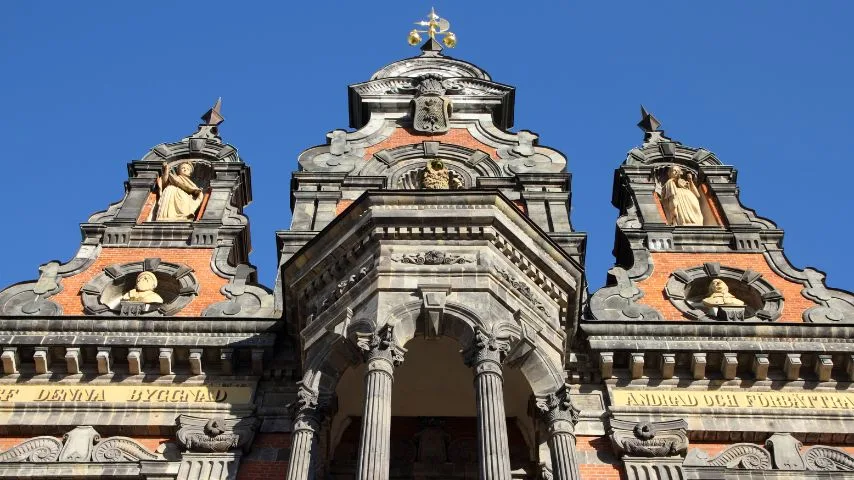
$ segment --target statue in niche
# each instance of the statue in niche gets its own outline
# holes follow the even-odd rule
[[[423,188],[428,189],[440,189],[444,190],[451,189],[458,189],[462,187],[462,181],[456,177],[451,177],[450,172],[441,160],[435,159],[429,161],[422,173],[421,183]]]
[[[673,225],[700,226],[704,224],[703,216],[700,205],[700,194],[696,186],[693,173],[688,172],[683,175],[682,169],[678,166],[671,166],[669,170],[669,177],[662,190],[662,205],[666,215],[668,224]]]
[[[134,302],[150,304],[155,303],[163,303],[162,297],[155,292],[158,282],[155,274],[149,271],[143,271],[136,278],[135,287],[122,295],[122,300]]]
[[[160,189],[160,197],[158,201],[156,219],[158,221],[193,221],[202,201],[202,191],[191,178],[193,171],[193,165],[189,162],[183,162],[178,165],[176,173],[172,172],[167,163],[163,162],[163,174],[158,180],[158,185]]]
[[[708,307],[743,307],[745,302],[737,298],[729,292],[729,288],[723,280],[719,279],[713,279],[709,286],[707,297],[702,300],[703,304]]]

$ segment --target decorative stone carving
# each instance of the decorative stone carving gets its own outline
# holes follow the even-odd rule
[[[373,262],[368,262],[354,273],[343,279],[338,282],[329,294],[324,297],[318,304],[314,313],[315,316],[320,314],[333,304],[362,279],[366,277],[369,271],[373,269]]]
[[[854,457],[846,452],[836,448],[821,446],[814,446],[807,449],[803,454],[803,459],[807,470],[816,471],[854,471]]]
[[[418,78],[416,82],[418,92],[412,102],[412,114],[413,128],[417,131],[430,133],[445,132],[449,130],[452,111],[452,102],[444,96],[447,90],[457,88],[450,82],[435,74],[429,74]]]
[[[613,418],[610,422],[610,438],[615,452],[621,456],[648,457],[666,457],[684,454],[688,448],[687,423],[683,419],[658,422],[643,422],[637,423]]]
[[[176,314],[193,299],[198,292],[199,286],[191,268],[186,266],[162,261],[158,258],[148,258],[143,261],[107,266],[101,274],[96,276],[81,288],[81,297],[86,314],[103,315],[145,315],[164,316]]]
[[[629,277],[628,273],[623,267],[613,267],[607,272],[616,279],[616,285],[602,288],[596,291],[590,300],[589,310],[595,320],[633,320],[656,321],[662,320],[660,313],[652,307],[635,303],[645,295]]]
[[[757,445],[746,443],[738,443],[729,447],[719,454],[711,459],[706,452],[699,449],[693,449],[688,452],[682,466],[717,466],[729,469],[756,470],[770,470],[772,465],[771,460],[771,454],[765,449]]]
[[[695,184],[694,173],[688,172],[683,174],[682,168],[678,166],[670,166],[668,173],[668,179],[662,189],[661,201],[665,212],[668,224],[683,226],[702,226],[704,222],[703,215],[700,206],[700,194]]]
[[[155,274],[149,271],[144,271],[137,275],[135,282],[135,287],[126,292],[122,296],[122,300],[126,300],[131,302],[148,304],[157,303],[163,303],[163,298],[155,292],[158,284],[157,279]]]
[[[180,415],[178,419],[179,428],[176,437],[186,451],[207,453],[214,452],[220,453],[240,449],[248,449],[254,436],[259,421],[255,417],[233,418],[208,418]]]
[[[0,462],[42,463],[49,462],[75,462],[79,463],[98,462],[108,463],[127,462],[137,462],[141,460],[165,460],[164,455],[152,453],[133,439],[119,436],[104,439],[90,426],[78,426],[64,435],[62,441],[50,436],[37,437],[27,440],[12,448],[0,454]]]
[[[428,251],[399,255],[393,255],[391,258],[392,262],[401,263],[421,265],[446,265],[457,264],[474,263],[475,259],[469,256],[451,254],[437,250],[426,250]]]
[[[497,153],[500,158],[507,160],[505,169],[509,174],[523,173],[556,171],[557,164],[553,163],[552,159],[547,155],[537,151],[537,147],[538,135],[530,131],[522,130],[515,135],[516,145],[498,148]]]
[[[765,441],[765,446],[772,454],[773,463],[776,468],[782,470],[804,470],[805,466],[804,461],[799,452],[802,447],[802,443],[788,433],[775,433]]]
[[[40,274],[39,278],[35,283],[14,285],[0,293],[0,315],[7,315],[22,314],[29,315],[58,315],[62,313],[61,307],[57,304],[46,299],[61,291],[59,272],[60,266],[59,262],[49,262],[39,267]]]
[[[772,470],[798,472],[809,471],[854,471],[854,457],[843,450],[826,446],[812,446],[801,453],[802,443],[788,433],[774,433],[766,442],[767,450],[757,445],[744,443],[732,445],[715,457],[710,459],[707,454],[697,449],[690,450],[683,463],[683,467],[719,467],[727,469],[750,470]]]
[[[801,277],[807,285],[802,291],[803,295],[820,305],[807,309],[803,314],[804,322],[817,323],[851,323],[854,319],[854,297],[851,293],[836,289],[827,288],[824,281],[826,275],[811,268],[805,268]]]
[[[672,272],[665,287],[665,295],[675,307],[689,318],[704,321],[772,321],[778,319],[782,313],[784,299],[782,294],[758,272],[720,265],[716,262],[708,262],[702,265]]]
[[[210,306],[203,311],[204,316],[266,317],[272,315],[274,310],[274,301],[273,294],[255,282],[256,271],[254,267],[246,264],[237,265],[234,275],[229,283],[222,287],[221,291],[230,300],[223,302],[219,302]]]
[[[362,351],[366,361],[370,362],[375,357],[380,357],[388,360],[395,366],[400,365],[403,361],[406,350],[402,347],[398,346],[393,333],[394,326],[386,325],[376,331],[371,333],[357,333],[356,346]]]
[[[569,389],[566,385],[558,391],[535,399],[535,406],[547,424],[553,429],[556,422],[564,422],[563,426],[567,431],[572,432],[579,419],[580,410],[572,404]]]
[[[425,167],[421,172],[421,187],[425,189],[441,190],[456,189],[462,188],[462,181],[456,176],[452,177],[448,169],[442,161],[437,159],[433,159],[428,161]]]
[[[177,173],[174,173],[166,162],[163,163],[163,172],[158,181],[158,186],[160,190],[160,195],[157,203],[155,221],[193,221],[203,200],[202,191],[191,178],[194,168],[192,162],[184,161],[177,165]]]
[[[506,270],[501,268],[496,268],[496,272],[506,281],[526,300],[537,310],[547,315],[547,309],[537,297],[534,293],[533,289],[525,282],[514,276]]]

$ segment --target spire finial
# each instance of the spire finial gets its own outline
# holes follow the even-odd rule
[[[647,111],[643,105],[640,105],[642,119],[640,121],[637,126],[646,133],[649,133],[655,131],[659,131],[661,124],[656,117],[651,114]]]
[[[214,106],[205,113],[201,118],[205,125],[212,126],[217,126],[225,120],[221,113],[221,108],[222,100],[220,96],[216,102]]]
[[[428,15],[428,20],[414,23],[419,26],[427,27],[427,30],[421,30],[415,29],[411,30],[408,37],[408,41],[410,45],[415,46],[421,42],[421,33],[426,33],[429,37],[428,41],[420,48],[424,51],[440,51],[441,47],[436,40],[437,33],[441,37],[442,43],[449,48],[454,48],[457,42],[455,34],[449,31],[450,25],[449,21],[437,15],[433,7]]]

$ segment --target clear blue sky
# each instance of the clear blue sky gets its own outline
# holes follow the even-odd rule
[[[273,285],[276,261],[274,230],[289,227],[288,180],[301,150],[324,142],[326,131],[347,127],[346,85],[363,81],[385,64],[418,53],[404,42],[409,29],[430,10],[431,3],[418,1],[312,2],[113,2],[105,1],[8,1],[0,3],[0,131],[5,178],[0,199],[5,208],[0,246],[0,286],[37,277],[37,266],[52,259],[69,260],[79,245],[78,224],[122,197],[127,163],[161,142],[174,141],[194,131],[199,116],[221,95],[226,120],[220,132],[252,167],[254,202],[247,210],[252,225],[253,256],[263,283]],[[668,135],[691,146],[703,146],[738,168],[742,202],[786,230],[786,253],[797,267],[812,265],[828,273],[829,285],[854,290],[854,257],[848,236],[852,233],[851,141],[854,130],[854,38],[851,33],[854,1],[799,2],[759,1],[506,2],[435,1],[437,11],[450,20],[460,44],[451,54],[482,66],[499,82],[517,86],[516,128],[539,132],[542,143],[566,153],[573,176],[572,220],[576,229],[589,232],[588,273],[592,289],[600,286],[610,265],[617,211],[610,205],[613,171],[643,136],[636,126],[641,102],[661,120]]]

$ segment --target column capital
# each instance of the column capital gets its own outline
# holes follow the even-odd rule
[[[535,396],[535,406],[539,412],[542,418],[547,424],[550,432],[555,433],[561,432],[574,433],[574,428],[578,421],[580,410],[573,405],[569,392],[569,387],[565,385],[557,391],[543,396]]]
[[[287,405],[293,424],[293,431],[304,430],[308,430],[314,432],[318,431],[320,424],[330,412],[332,403],[329,398],[321,398],[319,394],[299,382],[299,388],[297,392],[297,397],[295,401]]]
[[[495,364],[497,368],[497,373],[500,373],[500,366],[503,362],[511,348],[512,342],[512,338],[508,335],[501,336],[488,333],[478,327],[475,331],[474,337],[471,344],[464,353],[466,365],[476,368],[476,374],[482,371],[490,371],[495,370],[484,365],[487,362]]]
[[[374,332],[368,333],[356,333],[356,346],[362,352],[364,359],[368,364],[369,370],[379,369],[386,371],[391,375],[392,371],[388,366],[395,367],[399,365],[403,362],[406,349],[398,345],[394,339],[393,330],[393,326],[387,324]]]

